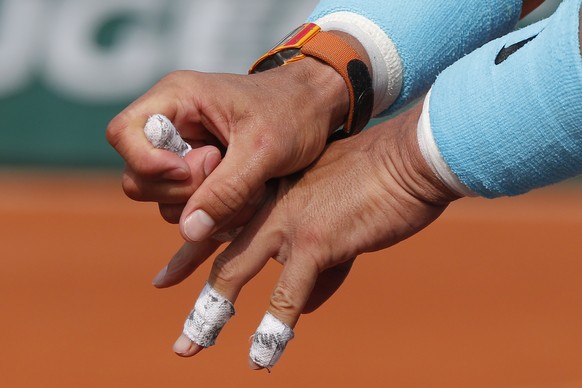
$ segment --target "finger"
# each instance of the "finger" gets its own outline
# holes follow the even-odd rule
[[[230,148],[220,165],[208,177],[194,194],[186,206],[180,222],[182,234],[187,241],[201,241],[213,234],[232,219],[264,184],[270,176],[270,172],[260,163],[260,156],[247,154],[246,151],[240,151]]]
[[[190,100],[195,86],[200,84],[195,81],[200,74],[190,71],[175,71],[167,75],[142,96],[130,105],[110,122],[106,131],[106,136],[109,142],[125,160],[130,168],[141,175],[161,177],[168,179],[184,180],[188,178],[188,169],[182,160],[176,155],[170,156],[165,152],[157,150],[148,141],[143,131],[148,118],[159,113],[164,116],[177,127],[181,136],[189,141],[191,145],[205,144],[222,145],[220,141],[204,127],[197,104],[193,102],[185,108],[183,101]]]
[[[126,162],[130,169],[139,175],[170,179],[183,180],[189,178],[189,170],[187,164],[178,156],[167,151],[155,149],[147,139],[143,131],[144,126],[149,116],[165,108],[161,104],[155,108],[149,104],[135,104],[128,108],[113,119],[109,124],[106,131],[107,140]]]
[[[254,215],[265,199],[266,190],[264,185],[262,185],[259,190],[241,210],[241,211],[237,214],[217,232],[210,237],[222,241],[232,241],[238,234],[237,230],[248,222]],[[183,203],[173,204],[159,204],[160,213],[167,222],[174,224],[178,224],[186,204],[184,201]],[[179,197],[173,197],[178,200],[179,200]]]
[[[316,283],[306,304],[302,312],[304,315],[312,312],[319,308],[324,303],[336,292],[346,279],[354,263],[355,259],[351,259],[343,263],[327,269],[320,273],[317,279]]]
[[[183,210],[186,203],[181,204],[158,204],[160,214],[165,221],[171,224],[178,224]]]
[[[185,204],[192,195],[200,186],[207,177],[219,164],[221,160],[221,155],[219,150],[213,146],[203,146],[205,147],[196,148],[191,151],[183,158],[189,171],[187,179],[181,180],[173,180],[164,175],[160,176],[155,176],[148,174],[144,174],[144,171],[136,171],[128,165],[124,174],[122,182],[122,186],[124,191],[129,198],[139,201],[150,201],[168,204]],[[167,151],[159,151],[166,153],[168,157],[172,157],[172,153]]]
[[[160,271],[155,277],[152,283],[157,288],[165,288],[173,286],[179,283],[191,275],[201,264],[205,262],[207,258],[215,252],[222,243],[213,239],[209,239],[202,242],[196,243],[192,243],[186,242],[174,256],[170,261],[167,266]]]
[[[255,218],[239,235],[214,261],[208,281],[209,290],[205,289],[198,298],[194,308],[185,323],[183,332],[174,345],[174,351],[181,356],[187,357],[195,355],[202,349],[213,345],[220,331],[230,317],[225,301],[234,303],[243,286],[262,269],[271,256],[275,254],[280,241],[277,235],[269,231],[259,231],[265,212],[258,214]]]
[[[310,297],[316,283],[319,271],[316,261],[311,259],[309,253],[299,251],[292,254],[285,263],[283,270],[271,296],[270,305],[264,317],[252,338],[252,343],[249,355],[249,366],[253,369],[272,368],[280,358],[288,343],[294,336],[293,330]]]

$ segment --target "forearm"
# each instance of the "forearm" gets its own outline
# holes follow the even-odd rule
[[[425,111],[419,125],[421,144],[429,161],[444,181],[461,193],[466,189],[478,195],[490,198],[505,195],[516,195],[578,175],[582,172],[582,61],[580,51],[580,0],[566,0],[551,18],[492,42],[456,63],[440,75],[431,91],[430,99],[425,100]]]
[[[309,18],[324,29],[343,31],[355,37],[365,48],[371,61],[375,94],[374,115],[391,113],[422,95],[430,86],[438,73],[459,58],[486,42],[511,30],[518,19],[522,5],[520,0],[492,0],[476,2],[470,1],[461,3],[442,0],[427,2],[420,0],[414,0],[405,2],[392,0],[351,0],[347,1],[329,0],[322,0]]]

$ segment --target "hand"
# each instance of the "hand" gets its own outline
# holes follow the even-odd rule
[[[331,144],[317,161],[305,172],[292,177],[280,179],[263,206],[229,247],[215,259],[209,279],[210,285],[228,300],[234,302],[243,286],[258,273],[271,257],[283,264],[283,270],[272,294],[268,311],[291,328],[295,326],[302,312],[318,306],[340,286],[354,258],[361,253],[380,250],[395,244],[418,232],[436,219],[456,196],[439,181],[424,161],[416,141],[416,126],[422,107],[418,106],[392,120],[382,123],[357,136]],[[175,351],[184,357],[196,354],[201,348],[182,335],[175,344]],[[179,281],[188,275],[177,270],[173,279]],[[344,270],[334,274],[333,269],[343,265]],[[182,256],[182,263],[190,262],[187,257]]]
[[[135,200],[159,202],[162,216],[170,222],[178,222],[181,216],[181,230],[187,241],[202,241],[231,222],[246,204],[261,197],[265,182],[272,178],[290,174],[306,167],[319,155],[325,146],[330,129],[339,127],[345,118],[348,104],[348,96],[344,81],[332,68],[312,58],[307,58],[293,64],[255,75],[207,74],[188,71],[171,73],[114,119],[107,128],[107,139],[127,162],[122,186],[128,196]],[[194,149],[184,160],[168,152],[153,149],[143,134],[143,127],[148,117],[158,112],[168,117]],[[220,151],[227,150],[222,161]]]

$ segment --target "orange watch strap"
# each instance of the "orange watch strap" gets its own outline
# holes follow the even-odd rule
[[[346,41],[339,36],[330,32],[320,31],[301,47],[301,53],[318,59],[331,66],[344,78],[349,94],[349,110],[347,119],[342,132],[336,132],[332,134],[332,140],[352,135],[361,131],[371,118],[374,96],[371,77],[368,68],[359,55]]]
[[[345,80],[349,94],[349,111],[345,126],[345,128],[351,128],[353,123],[355,103],[355,97],[354,90],[348,72],[348,63],[355,59],[359,60],[360,56],[350,45],[337,35],[327,32],[321,31],[314,36],[301,48],[301,52],[306,55],[319,59],[335,69]]]
[[[281,43],[260,58],[251,68],[249,73],[255,73],[264,71],[296,61],[308,56],[316,58],[330,66],[340,74],[345,81],[349,96],[349,111],[343,130],[333,132],[330,136],[330,141],[352,135],[361,131],[371,118],[374,96],[370,71],[356,50],[340,36],[330,32],[321,31],[319,27],[312,23],[305,23],[284,39]]]

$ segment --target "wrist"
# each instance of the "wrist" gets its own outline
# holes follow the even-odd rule
[[[333,131],[329,139],[334,140],[359,133],[370,120],[374,104],[374,93],[369,59],[365,50],[357,40],[348,34],[337,31],[322,31],[320,27],[312,23],[305,23],[293,31],[252,65],[249,74],[259,73],[298,62],[302,62],[308,58],[315,58],[328,66],[336,72],[343,78],[349,97],[349,105],[345,122],[341,131]],[[302,81],[306,79],[303,73]]]
[[[350,107],[350,100],[349,91],[344,78],[333,67],[326,63],[313,57],[306,57],[307,62],[304,69],[306,72],[305,77],[314,89],[315,93],[320,99],[316,101],[320,107],[330,107],[333,109],[330,129],[332,132],[338,128],[346,122]],[[329,33],[337,36],[346,42],[358,55],[372,76],[370,59],[365,49],[357,39],[347,33],[339,31],[329,31]]]
[[[324,129],[328,135],[345,124],[348,114],[350,105],[348,89],[344,80],[338,72],[327,64],[315,58],[307,57],[305,59],[280,68],[292,85],[298,85],[293,92],[297,95],[293,100],[301,104],[301,114],[307,114],[307,117],[313,117],[316,121],[323,120]]]
[[[434,205],[443,206],[463,196],[452,190],[441,180],[425,160],[420,148],[417,135],[417,124],[422,111],[422,104],[418,104],[408,111],[393,119],[380,124],[372,128],[374,130],[372,136],[378,138],[377,145],[374,149],[378,159],[382,161],[387,173],[411,196],[421,201]]]
[[[353,47],[361,47],[369,61],[369,68],[372,75],[372,83],[374,91],[374,105],[372,113],[373,118],[383,113],[398,99],[403,87],[403,63],[395,43],[380,26],[371,20],[354,12],[342,11],[335,11],[322,15],[318,18],[313,18],[313,22],[320,26],[325,31],[340,31],[355,40]]]

